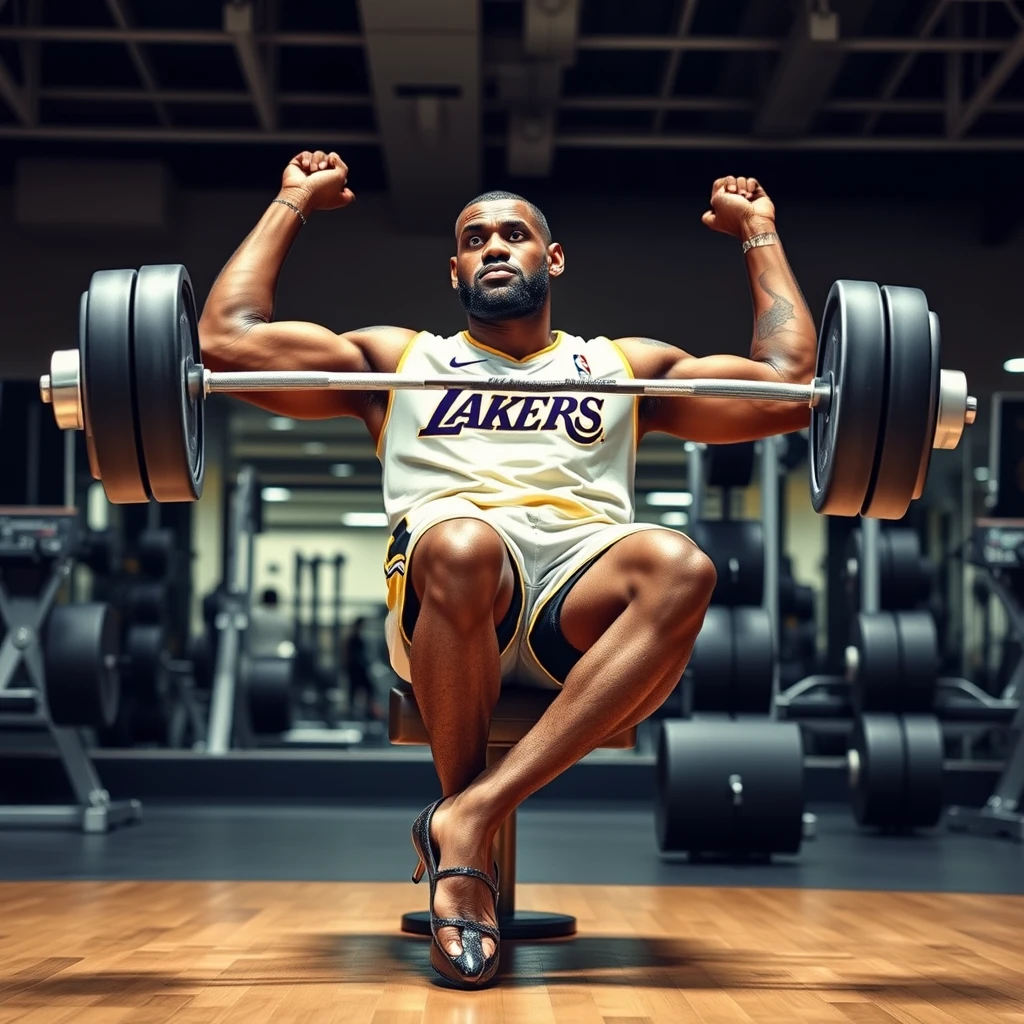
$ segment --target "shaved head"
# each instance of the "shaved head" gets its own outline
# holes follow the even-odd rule
[[[545,246],[550,245],[552,238],[550,227],[544,213],[534,204],[520,195],[505,190],[494,190],[482,194],[474,198],[464,206],[457,219],[455,230],[458,237],[458,224],[466,210],[477,204],[495,201],[515,201],[525,205],[539,230]]]

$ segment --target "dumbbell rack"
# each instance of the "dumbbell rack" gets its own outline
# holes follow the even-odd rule
[[[71,508],[18,508],[0,508],[0,618],[6,630],[0,649],[0,729],[45,729],[50,733],[77,802],[69,805],[0,805],[0,826],[78,828],[90,833],[105,832],[118,825],[136,821],[142,814],[139,800],[111,800],[86,749],[79,728],[55,725],[49,710],[41,639],[43,628],[61,588],[70,575],[78,529],[78,510]],[[34,595],[12,593],[5,580],[7,573],[21,571],[31,565],[35,579]],[[30,685],[14,685],[23,681]]]
[[[1013,743],[1002,772],[990,797],[982,808],[950,807],[947,811],[946,824],[953,830],[974,832],[991,836],[1005,836],[1024,841],[1024,812],[1020,809],[1024,795],[1024,699],[1024,658],[1021,658],[1003,694],[1003,699],[1016,698],[1019,703],[1009,728]],[[994,520],[980,520],[976,523],[972,541],[972,559],[976,565],[988,572],[990,586],[1002,603],[1014,635],[1024,644],[1024,608],[1020,596],[1020,577],[1024,570],[1024,520]]]

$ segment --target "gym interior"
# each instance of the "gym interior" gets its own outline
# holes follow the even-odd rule
[[[401,0],[0,0],[0,430],[0,1022],[615,1022],[983,1022],[1024,1020],[1024,704],[1024,386],[1019,304],[1024,212],[1014,171],[1024,144],[1024,8],[1014,0],[744,0],[453,0],[441,6]],[[447,280],[454,218],[466,201],[486,189],[511,189],[541,206],[567,256],[566,275],[552,286],[554,325],[584,338],[646,335],[700,355],[749,352],[752,320],[740,247],[700,224],[712,183],[726,174],[755,173],[777,208],[778,237],[834,360],[826,397],[806,430],[729,446],[647,434],[636,453],[635,520],[685,532],[714,560],[718,580],[691,659],[668,699],[646,721],[613,737],[528,798],[497,834],[501,962],[493,986],[456,992],[430,972],[426,886],[412,888],[412,819],[441,793],[413,687],[392,669],[386,644],[388,524],[375,445],[358,419],[290,419],[202,387],[175,362],[168,382],[140,362],[102,371],[94,272],[186,267],[198,312],[222,267],[265,210],[291,157],[318,146],[342,154],[357,202],[305,220],[280,279],[274,319],[313,321],[336,331],[380,322],[454,335],[466,322]],[[899,369],[896,321],[883,330],[874,418],[849,379],[865,362],[835,280],[917,291],[924,345]],[[487,763],[498,762],[542,716],[558,691],[507,686],[491,719]],[[195,495],[159,500],[146,416],[187,455]],[[905,488],[902,507],[843,507],[832,498],[860,453],[865,486]],[[109,434],[119,415],[119,452],[144,451],[151,483],[125,499]]]

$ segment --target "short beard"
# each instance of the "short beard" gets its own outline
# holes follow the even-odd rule
[[[530,317],[539,311],[547,298],[549,289],[549,276],[546,264],[530,276],[518,275],[502,288],[494,289],[468,283],[460,276],[458,280],[458,293],[461,304],[469,316],[482,322],[493,323]]]

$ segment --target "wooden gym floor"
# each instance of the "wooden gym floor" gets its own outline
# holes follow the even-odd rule
[[[207,1024],[282,1022],[309,1024],[630,1024],[696,1022],[788,1024],[1024,1022],[1024,896],[793,889],[521,884],[519,905],[578,915],[579,935],[559,942],[507,944],[499,984],[481,992],[452,991],[437,984],[427,961],[427,939],[403,935],[396,926],[402,911],[418,908],[427,894],[407,883],[309,882],[0,882],[0,1023]]]

